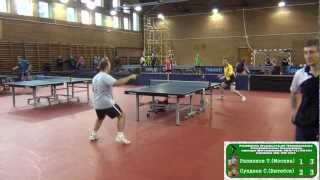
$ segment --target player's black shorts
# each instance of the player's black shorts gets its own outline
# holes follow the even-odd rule
[[[107,116],[111,118],[112,119],[116,117],[119,117],[122,113],[122,111],[120,107],[116,104],[114,104],[111,108],[103,109],[96,109],[96,113],[99,120],[101,120],[105,118],[105,116]]]
[[[19,75],[19,80],[23,81],[27,80],[31,80],[29,79],[30,73],[28,72],[20,72]]]
[[[226,87],[229,87],[233,84],[235,84],[235,76],[231,76],[229,80],[228,80],[225,78],[223,82],[228,86]]]

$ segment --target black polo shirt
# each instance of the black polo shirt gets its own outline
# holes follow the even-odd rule
[[[290,88],[291,92],[300,92],[302,95],[302,100],[300,105],[295,119],[295,123],[297,126],[304,127],[315,127],[319,128],[319,76],[317,77],[310,73],[310,68],[309,66],[305,66],[304,68],[298,70],[295,74]]]

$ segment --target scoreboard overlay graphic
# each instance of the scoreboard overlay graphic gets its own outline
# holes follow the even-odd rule
[[[224,179],[266,179],[270,180],[273,179],[306,179],[319,180],[319,142],[252,142],[224,142]]]

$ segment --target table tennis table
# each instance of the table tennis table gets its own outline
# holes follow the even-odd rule
[[[75,97],[75,92],[79,92],[80,91],[75,91],[75,88],[79,88],[84,89],[87,93],[87,102],[89,102],[89,84],[91,83],[92,79],[88,78],[78,78],[58,76],[36,76],[37,77],[33,80],[27,81],[9,82],[4,84],[10,87],[11,87],[13,105],[15,108],[16,104],[16,94],[15,89],[18,88],[31,88],[32,90],[32,98],[27,99],[29,105],[32,101],[34,106],[40,103],[40,99],[45,98],[48,102],[50,106],[52,102],[61,102],[58,97],[61,96],[66,97],[67,103],[71,100],[75,99],[79,102],[80,101],[79,97]],[[41,87],[50,87],[51,91],[51,94],[47,96],[38,96],[37,94],[37,90]],[[58,94],[57,91],[60,90],[65,90],[67,91],[63,94]],[[75,84],[85,84],[85,86],[80,86]],[[63,86],[62,88],[58,88],[59,85],[59,87]],[[70,89],[71,87],[71,91],[70,93]]]
[[[4,84],[6,83],[11,82],[14,82],[17,78],[18,80],[18,76],[12,75],[0,75],[0,87],[1,85],[4,89],[5,91],[7,87],[8,86]]]
[[[166,97],[170,98],[172,97],[176,99],[176,102],[167,106],[168,110],[173,109],[176,111],[176,125],[180,125],[180,111],[189,110],[188,116],[191,116],[200,111],[204,111],[205,107],[205,103],[204,96],[206,95],[210,95],[210,109],[212,106],[212,99],[213,89],[219,87],[220,83],[211,83],[208,81],[188,81],[166,80],[150,80],[150,86],[144,86],[144,87],[127,90],[126,89],[125,94],[131,94],[136,95],[136,117],[139,122],[139,108],[144,105],[150,104],[150,108],[151,112],[155,111],[159,105],[156,101],[154,97]],[[192,104],[192,97],[197,94],[200,94],[201,98],[200,99],[200,110],[195,112],[194,107],[195,105]],[[153,100],[149,103],[140,103],[140,96],[151,96]],[[184,98],[189,97],[189,104],[181,104],[180,99]],[[160,107],[164,105],[160,105]]]

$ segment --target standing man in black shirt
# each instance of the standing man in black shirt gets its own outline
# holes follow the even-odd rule
[[[290,88],[291,92],[292,119],[293,122],[296,126],[296,141],[315,141],[319,140],[319,88],[320,60],[320,51],[319,42],[317,39],[306,41],[304,48],[304,57],[306,62],[306,66],[298,70],[295,74]]]
[[[63,57],[60,55],[59,55],[56,60],[56,67],[57,69],[55,70],[59,71],[63,71],[63,67],[64,61]]]
[[[155,52],[153,52],[151,56],[151,63],[153,71],[154,72],[156,72],[155,67],[157,63],[157,56]]]

